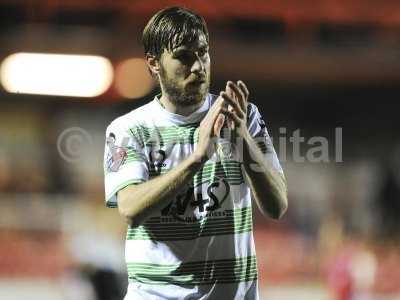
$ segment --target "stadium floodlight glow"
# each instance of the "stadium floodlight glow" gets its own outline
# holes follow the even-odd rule
[[[141,58],[130,58],[123,61],[117,65],[115,72],[115,81],[114,81],[116,90],[119,94],[125,98],[132,99],[140,98],[146,95],[151,92],[154,87],[155,83],[154,79],[152,78],[150,74],[145,60]]]
[[[19,93],[64,96],[79,97],[95,97],[100,95],[106,91],[111,85],[113,78],[113,67],[109,60],[103,57],[86,55],[49,54],[39,53],[21,53],[12,54],[5,59],[0,67],[0,81],[7,92],[14,93]]]

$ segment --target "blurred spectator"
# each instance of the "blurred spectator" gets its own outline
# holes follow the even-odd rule
[[[353,239],[347,239],[343,241],[340,248],[332,259],[330,265],[328,265],[328,284],[335,300],[374,300],[373,293],[372,294],[375,283],[377,264],[377,260],[375,254],[362,242],[358,245]]]
[[[123,239],[119,238],[125,233],[125,224],[116,210],[114,215],[109,213],[100,199],[103,195],[98,191],[100,190],[94,181],[92,185],[83,186],[81,190],[82,194],[77,201],[71,201],[63,212],[63,227],[66,237],[65,241],[70,257],[73,262],[73,270],[70,272],[91,286],[95,300],[123,300],[126,270],[121,253],[123,253]]]

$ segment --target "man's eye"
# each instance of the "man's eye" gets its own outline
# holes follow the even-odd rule
[[[179,60],[186,60],[190,59],[190,55],[187,53],[180,53],[176,55],[175,58]]]
[[[206,49],[201,49],[198,51],[198,55],[201,57],[205,56],[208,52],[208,50]]]
[[[186,53],[182,54],[181,53],[180,57],[182,60],[186,60],[190,59],[190,54]]]

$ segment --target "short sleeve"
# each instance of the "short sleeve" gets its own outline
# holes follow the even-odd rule
[[[117,207],[117,196],[118,191],[131,184],[139,184],[148,180],[149,176],[148,165],[143,145],[134,135],[129,129],[125,129],[120,125],[113,122],[107,127],[104,156],[105,191],[106,207]]]
[[[264,155],[266,160],[270,166],[279,172],[283,174],[283,170],[280,163],[275,150],[271,139],[268,133],[267,127],[265,122],[262,117],[256,105],[251,102],[248,106],[248,129],[251,135],[255,140],[258,146]]]

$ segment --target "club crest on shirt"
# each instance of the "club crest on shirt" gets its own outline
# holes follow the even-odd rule
[[[116,137],[114,133],[110,133],[110,134],[107,138],[106,142],[108,149],[107,159],[106,160],[107,170],[111,172],[117,172],[125,160],[127,156],[127,149],[123,147],[119,147],[115,145]]]
[[[235,149],[235,145],[232,143],[228,141],[224,141],[217,144],[217,152],[219,156],[219,158],[223,160],[226,159],[231,159],[234,157]]]

